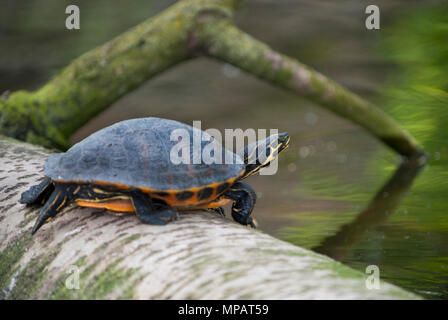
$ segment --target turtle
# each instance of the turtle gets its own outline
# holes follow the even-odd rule
[[[75,144],[65,152],[50,155],[45,163],[44,176],[41,182],[21,194],[20,202],[29,205],[43,205],[32,230],[33,235],[45,223],[52,220],[61,210],[72,203],[84,207],[103,208],[109,212],[134,213],[144,224],[163,225],[179,218],[178,210],[191,210],[206,209],[224,215],[223,205],[233,202],[231,214],[234,220],[240,224],[256,228],[256,222],[251,216],[256,200],[256,193],[251,187],[241,181],[267,166],[277,155],[288,147],[290,138],[287,132],[272,135],[266,138],[248,145],[235,153],[224,148],[213,136],[195,127],[173,120],[151,117],[121,121],[95,132],[83,140]],[[208,147],[213,159],[225,159],[224,163],[198,158],[194,151],[196,146],[204,150]]]

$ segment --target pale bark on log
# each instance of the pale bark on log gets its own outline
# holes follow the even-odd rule
[[[418,297],[397,287],[382,281],[380,290],[367,290],[365,283],[367,275],[349,268],[327,257],[274,238],[260,231],[255,231],[213,214],[205,212],[183,213],[178,221],[162,226],[143,225],[134,215],[120,216],[109,215],[104,211],[73,206],[66,209],[53,221],[43,226],[33,238],[29,233],[40,208],[27,207],[18,203],[21,193],[42,178],[43,164],[50,151],[42,148],[0,136],[0,299],[101,299],[105,298],[162,299],[397,299],[413,299]],[[73,280],[73,266],[79,267],[80,289],[67,289],[66,280]]]

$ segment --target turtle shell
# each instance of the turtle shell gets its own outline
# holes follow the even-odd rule
[[[243,174],[245,167],[243,162],[239,156],[225,149],[207,133],[191,126],[172,120],[157,118],[141,118],[119,122],[96,132],[73,146],[65,153],[54,154],[49,157],[45,166],[45,174],[54,181],[66,182],[108,184],[123,187],[137,187],[147,192],[166,191],[172,191],[199,188],[219,183],[230,184]],[[222,159],[232,159],[232,163],[206,163],[193,152],[193,143],[203,151],[205,147],[210,149],[211,141],[214,146],[212,156],[221,154]],[[185,157],[183,162],[171,161],[174,151],[175,155]],[[181,130],[174,133],[183,132],[182,137],[172,133],[176,130]],[[183,148],[181,152],[179,146]]]

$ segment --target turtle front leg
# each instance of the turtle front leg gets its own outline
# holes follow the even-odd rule
[[[228,191],[225,192],[224,196],[234,201],[232,208],[232,216],[234,220],[243,225],[248,225],[252,227],[252,228],[256,228],[256,221],[251,216],[251,214],[256,202],[256,194],[254,190],[248,185],[240,182],[236,182]]]
[[[40,184],[32,186],[26,191],[22,193],[19,202],[23,204],[29,204],[27,205],[38,204],[43,204],[51,195],[54,189],[54,184],[50,178],[46,177]]]
[[[157,225],[164,225],[179,218],[177,210],[165,204],[160,203],[152,201],[147,195],[139,191],[135,191],[130,194],[131,201],[137,216],[143,223]]]

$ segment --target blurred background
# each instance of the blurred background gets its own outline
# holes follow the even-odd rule
[[[321,252],[363,272],[368,265],[378,265],[383,279],[429,298],[448,299],[448,76],[448,5],[446,1],[372,0],[247,0],[237,12],[236,22],[239,27],[279,51],[309,65],[381,107],[414,135],[425,147],[431,158],[429,164],[412,183],[404,187],[391,186],[378,197],[396,199],[396,194],[403,197],[400,201],[380,200],[381,204],[373,207],[370,213],[379,218],[374,222],[360,219],[380,189],[394,173],[400,161],[398,156],[358,127],[305,100],[262,82],[227,64],[203,58],[190,61],[165,72],[117,102],[106,111],[90,121],[71,138],[74,143],[95,131],[123,119],[151,116],[168,118],[191,124],[193,120],[202,120],[202,129],[213,128],[273,128],[291,133],[291,146],[280,158],[277,175],[251,177],[248,181],[256,190],[259,198],[254,214],[261,230],[294,244]],[[71,61],[83,53],[109,40],[169,6],[176,1],[118,0],[72,1],[52,0],[0,0],[0,91],[24,89],[35,90]],[[381,12],[381,30],[366,31],[364,10],[369,3],[379,5]],[[78,4],[81,14],[81,30],[71,31],[65,29],[65,7],[69,4]],[[356,237],[349,236],[357,229]]]

